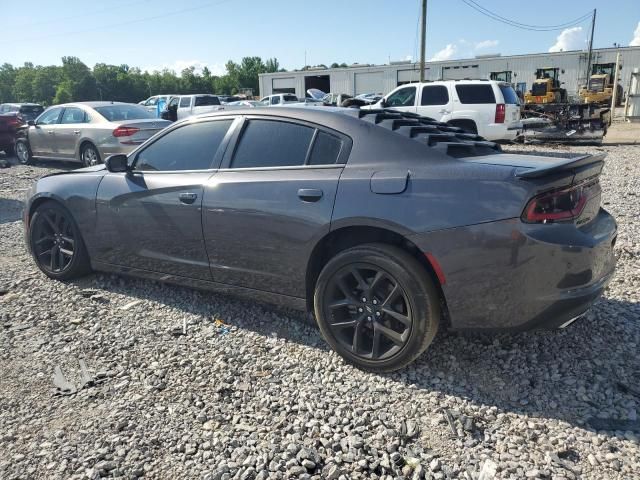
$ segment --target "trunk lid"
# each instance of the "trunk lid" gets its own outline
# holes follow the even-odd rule
[[[119,137],[120,142],[127,145],[136,144],[141,144],[161,130],[172,124],[172,122],[161,119],[139,119],[137,120],[130,120],[116,123],[118,127],[127,128],[132,128],[139,129],[132,135]]]

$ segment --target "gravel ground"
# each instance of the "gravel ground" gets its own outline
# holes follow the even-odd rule
[[[640,477],[640,424],[637,418],[640,400],[640,217],[640,146],[602,148],[574,148],[570,151],[605,150],[610,154],[602,179],[605,207],[615,215],[621,228],[616,246],[618,265],[616,277],[589,315],[566,330],[493,336],[441,333],[431,348],[413,366],[392,375],[367,374],[347,365],[327,348],[316,329],[304,323],[302,315],[231,298],[143,281],[97,274],[69,283],[52,282],[38,272],[24,249],[20,219],[21,197],[33,180],[62,166],[58,163],[0,169],[0,478],[158,478],[162,479],[371,478],[479,478],[628,479]],[[81,359],[93,380],[73,395],[57,395],[53,380],[56,367],[75,385],[84,383]]]

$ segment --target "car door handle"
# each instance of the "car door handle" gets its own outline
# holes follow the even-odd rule
[[[53,133],[54,135],[54,131],[52,130],[48,130],[48,134],[52,135]]]
[[[79,130],[75,130],[72,132],[76,135],[78,135],[82,132]]]
[[[180,193],[179,195],[179,199],[181,203],[186,204],[193,204],[197,198],[197,194],[195,193]]]
[[[308,189],[302,188],[298,190],[298,195],[300,199],[306,202],[315,202],[321,199],[323,195],[322,190],[318,189]]]
[[[447,114],[451,113],[451,111],[444,109],[443,109],[438,112],[442,114]]]

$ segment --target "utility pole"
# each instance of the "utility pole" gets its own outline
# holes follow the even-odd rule
[[[619,76],[620,60],[621,55],[618,50],[616,58],[615,71],[613,81],[613,86],[611,104],[609,120],[609,125],[611,125],[615,112],[616,105],[618,101],[617,94],[617,88]]]
[[[422,0],[421,25],[421,35],[420,68],[420,82],[425,82],[425,59],[426,37],[426,26],[427,4],[427,0]]]
[[[589,43],[589,47],[587,64],[586,79],[586,83],[588,86],[591,73],[592,52],[593,46],[593,41],[594,31],[596,16],[596,10],[594,8],[592,18],[591,33]]]

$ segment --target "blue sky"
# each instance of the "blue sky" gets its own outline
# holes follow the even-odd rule
[[[0,39],[0,64],[7,62],[17,65],[29,60],[37,64],[60,64],[60,57],[67,55],[77,56],[90,66],[99,62],[137,66],[148,69],[172,68],[178,71],[188,65],[207,66],[216,73],[224,73],[224,63],[230,59],[238,61],[244,56],[277,57],[284,69],[301,68],[305,62],[305,51],[308,64],[352,62],[380,64],[390,60],[416,59],[418,55],[417,25],[420,0],[268,0],[112,0],[108,1],[68,0],[32,0],[26,1],[0,0],[3,33]],[[468,58],[478,54],[499,53],[503,55],[547,51],[553,48],[575,49],[585,44],[590,25],[588,20],[572,30],[540,32],[517,29],[485,17],[459,0],[429,0],[427,28],[427,58]],[[598,8],[594,46],[640,44],[640,0],[575,1],[571,0],[476,0],[480,5],[501,15],[523,23],[540,25],[561,24]],[[558,15],[550,19],[550,11]]]

